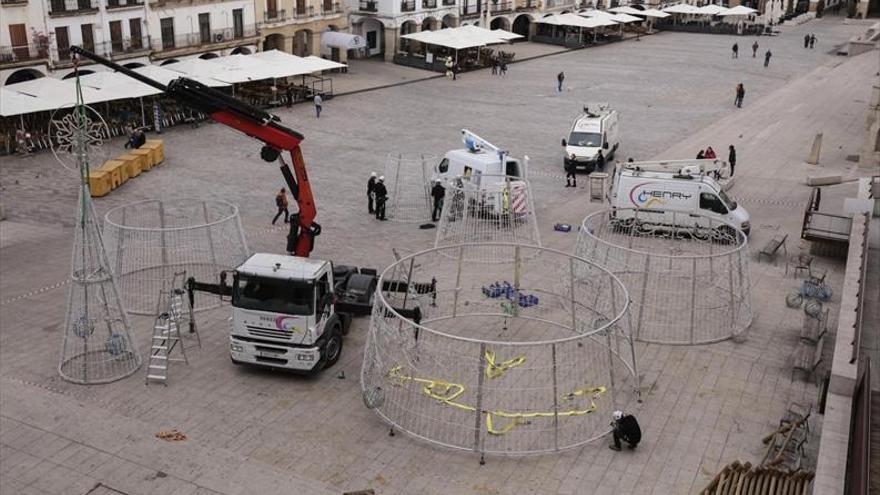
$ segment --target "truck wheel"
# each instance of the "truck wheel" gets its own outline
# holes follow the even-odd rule
[[[340,327],[335,326],[325,344],[322,353],[325,361],[324,370],[334,365],[339,359],[342,352],[343,342]]]

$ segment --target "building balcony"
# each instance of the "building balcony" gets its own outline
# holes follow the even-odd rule
[[[479,10],[479,6],[475,3],[470,4],[464,4],[460,6],[460,15],[462,18],[475,17],[479,16],[481,11]]]
[[[18,5],[27,5],[28,1],[29,0],[0,0],[0,5],[6,6],[9,5],[13,6]]]
[[[107,0],[106,8],[109,10],[144,6],[144,0]]]
[[[54,17],[80,15],[98,12],[98,4],[97,0],[50,0],[49,5],[49,16]]]
[[[364,12],[378,12],[378,1],[374,0],[361,0],[359,3],[359,11]]]
[[[502,0],[495,2],[493,1],[491,5],[491,12],[494,14],[512,12],[513,10],[513,0]]]
[[[140,52],[151,49],[152,44],[149,36],[138,38],[124,38],[103,43],[98,44],[97,48],[107,54],[112,58]]]
[[[0,67],[12,65],[24,65],[49,59],[50,50],[48,46],[25,45],[21,46],[0,46]]]
[[[284,21],[290,18],[285,8],[280,10],[270,11],[265,11],[263,18],[263,23],[279,23]]]
[[[415,0],[402,0],[400,4],[401,10],[403,12],[414,12],[416,7],[416,3]]]
[[[437,8],[437,0],[422,0],[422,8],[425,9],[432,9]]]
[[[343,12],[342,6],[340,2],[323,2],[322,5],[322,15],[330,15],[339,14]]]
[[[442,0],[442,4],[444,7],[447,6],[453,6],[456,4],[456,0]]]
[[[208,46],[224,44],[256,36],[257,32],[255,25],[248,25],[238,32],[232,28],[228,28],[212,30],[203,33],[199,32],[176,35],[172,37],[164,37],[152,40],[151,44],[152,50],[161,51],[181,50],[189,48],[210,47]]]
[[[537,0],[526,0],[517,2],[516,11],[525,11],[537,9]]]

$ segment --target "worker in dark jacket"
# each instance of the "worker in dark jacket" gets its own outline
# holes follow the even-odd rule
[[[368,181],[367,187],[368,205],[368,213],[373,214],[374,212],[374,197],[375,187],[377,176],[376,172],[371,172],[371,175]]]
[[[386,186],[384,184],[384,176],[379,176],[374,188],[374,194],[376,203],[375,208],[375,214],[377,219],[382,220],[386,220],[385,215],[385,208],[388,194]]]
[[[445,189],[440,180],[436,179],[431,191],[431,195],[433,199],[432,220],[435,222],[439,220],[441,216],[445,194]]]
[[[621,449],[621,440],[627,441],[631,450],[636,448],[641,439],[641,432],[640,427],[635,417],[629,414],[625,414],[619,410],[613,412],[613,420],[611,424],[613,428],[612,432],[614,444],[608,447],[619,452]]]
[[[606,162],[606,159],[603,154],[602,150],[599,150],[597,155],[596,162],[596,170],[603,170]]]

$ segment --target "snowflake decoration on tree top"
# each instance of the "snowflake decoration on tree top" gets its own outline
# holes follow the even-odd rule
[[[76,111],[70,111],[71,107],[63,107],[56,110],[50,121],[50,133],[53,153],[60,164],[69,170],[77,170],[79,166],[79,140],[82,136],[85,147],[84,151],[86,156],[95,158],[103,147],[105,138],[109,135],[107,125],[99,114],[89,106],[83,105],[84,112],[80,114]],[[79,120],[83,115],[85,119],[84,125],[80,125]],[[55,117],[60,113],[64,113],[59,117]]]

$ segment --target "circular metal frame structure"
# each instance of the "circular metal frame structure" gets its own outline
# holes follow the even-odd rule
[[[482,244],[482,248],[472,248],[465,251],[471,261],[500,262],[509,259],[512,253],[510,245],[526,245],[540,247],[541,243],[532,193],[528,181],[514,177],[502,175],[475,174],[467,177],[459,177],[445,182],[445,198],[435,241],[436,248],[461,244]],[[452,250],[446,252],[454,254],[458,251]]]
[[[111,268],[115,274],[124,306],[132,314],[153,314],[158,306],[160,292],[176,273],[186,272],[186,276],[201,281],[217,281],[220,271],[234,269],[248,257],[249,251],[241,225],[238,207],[226,200],[183,198],[171,200],[146,200],[114,208],[105,215],[103,237]],[[196,293],[193,310],[199,311],[219,306],[219,298],[206,294]]]
[[[594,263],[568,253],[540,247],[509,244],[491,246],[477,243],[430,249],[403,258],[383,271],[376,295],[360,380],[365,403],[393,428],[437,445],[482,453],[516,455],[552,452],[575,448],[608,434],[610,413],[637,400],[639,387],[634,348],[630,333],[629,298],[626,288],[615,275]],[[490,263],[472,261],[467,251],[487,249],[510,253],[509,258]]]
[[[632,331],[636,340],[654,343],[682,345],[707,344],[739,336],[750,326],[753,317],[750,290],[749,259],[746,235],[735,226],[706,216],[673,211],[618,208],[599,211],[588,216],[583,220],[574,254],[603,265],[620,278],[629,290],[632,298]]]

